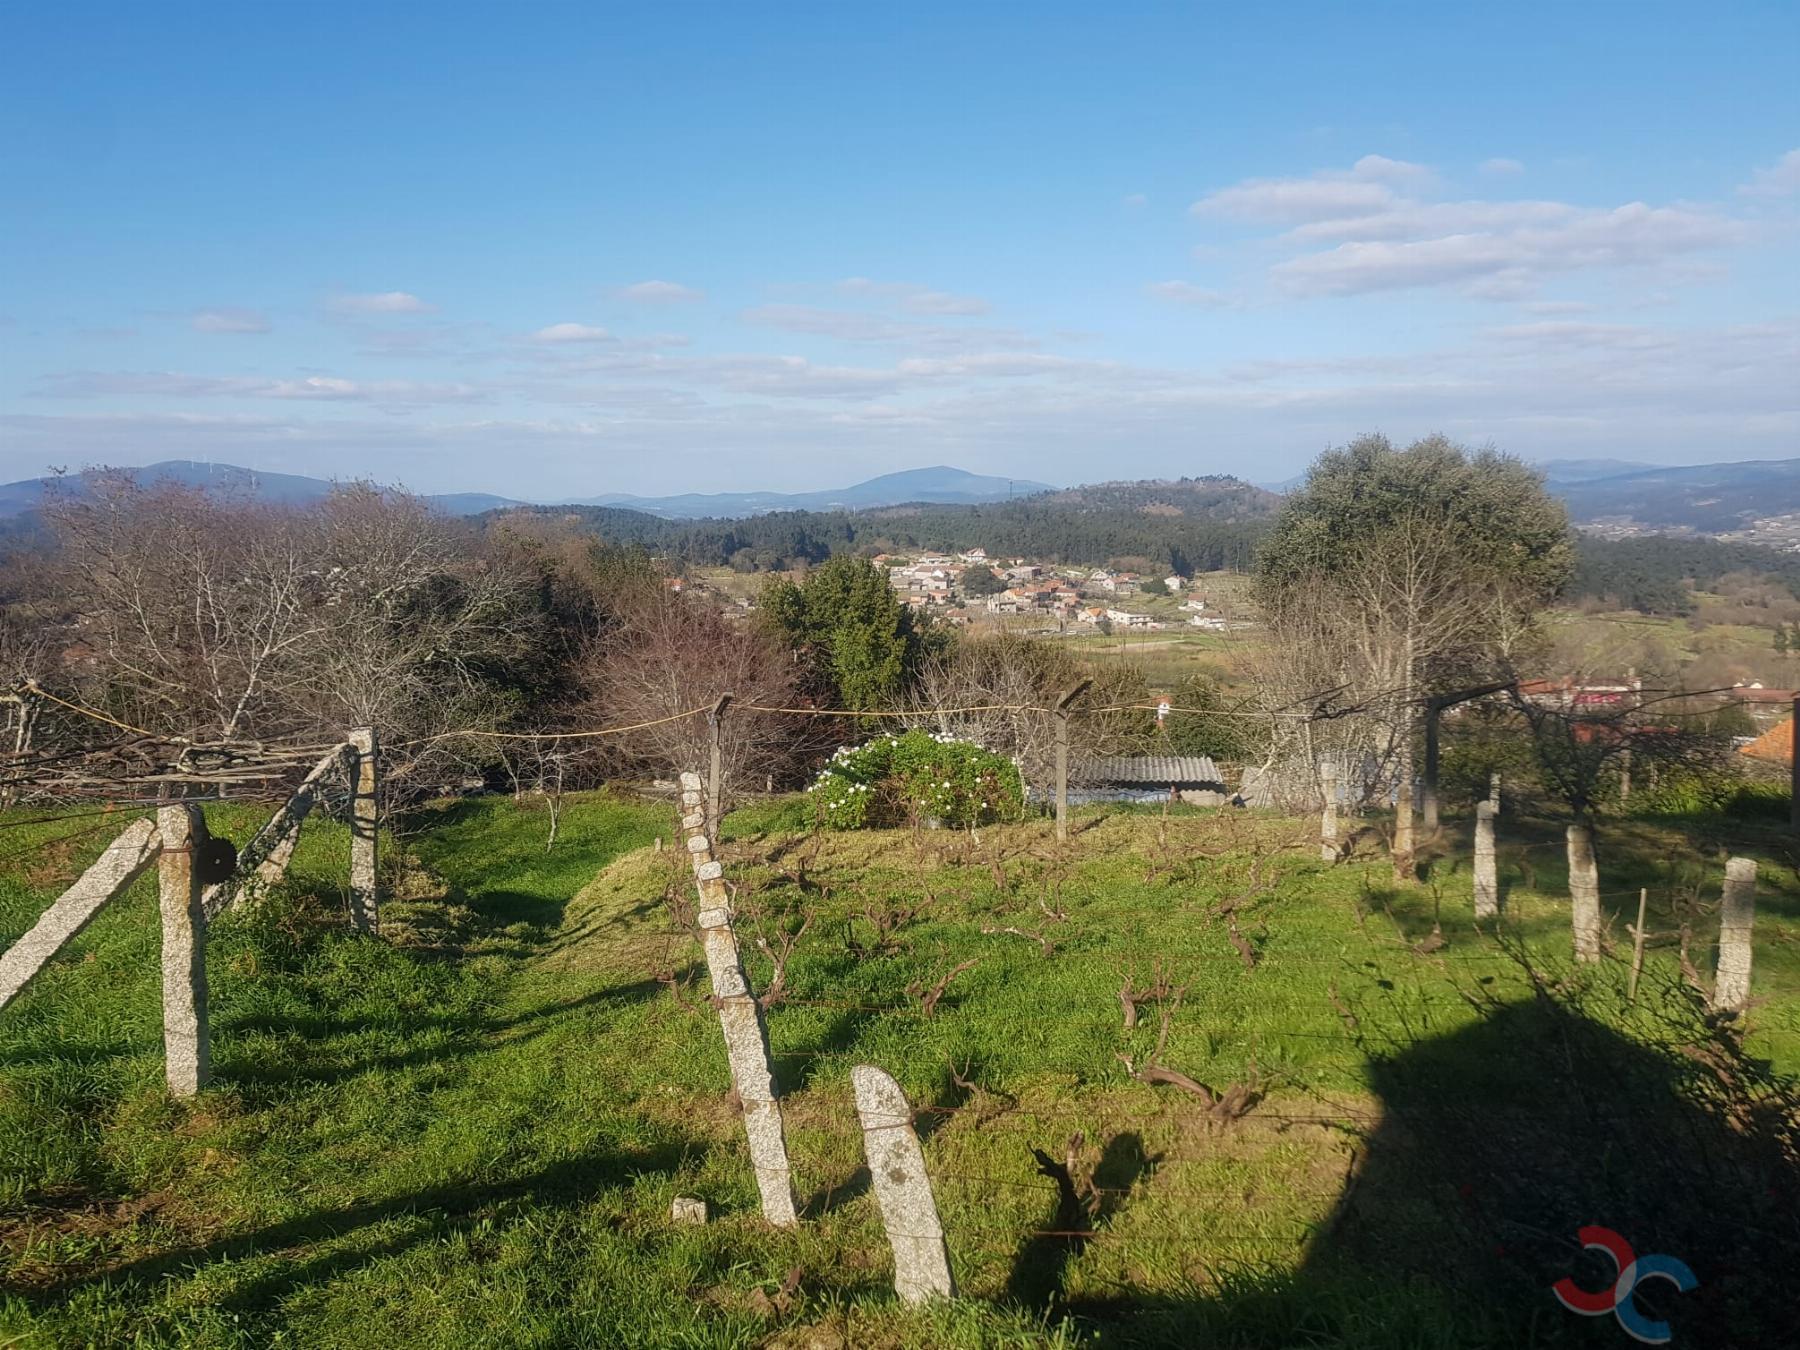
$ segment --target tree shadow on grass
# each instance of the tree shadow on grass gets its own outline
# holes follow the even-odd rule
[[[1594,1291],[1616,1278],[1604,1258],[1583,1250],[1576,1230],[1598,1224],[1621,1234],[1642,1255],[1665,1252],[1689,1264],[1700,1284],[1686,1295],[1658,1280],[1642,1286],[1637,1306],[1672,1325],[1681,1344],[1730,1347],[1800,1343],[1800,1312],[1771,1290],[1800,1255],[1800,1092],[1743,1055],[1731,1033],[1710,1027],[1682,989],[1668,986],[1646,999],[1645,1040],[1621,1035],[1540,978],[1537,997],[1518,1004],[1483,1003],[1481,1019],[1463,1030],[1379,1052],[1370,1067],[1381,1108],[1334,1214],[1316,1235],[1296,1283],[1343,1284],[1360,1276],[1428,1282],[1548,1345],[1585,1333],[1584,1323],[1555,1304],[1550,1288],[1565,1276]]]
[[[1078,1177],[1070,1160],[1059,1161],[1036,1149],[1040,1173],[1050,1179],[1057,1189],[1057,1204],[1039,1232],[1029,1237],[1017,1253],[1007,1284],[1008,1299],[1030,1308],[1049,1310],[1061,1302],[1068,1268],[1127,1201],[1138,1182],[1150,1175],[1159,1159],[1147,1154],[1140,1134],[1123,1131],[1110,1138],[1090,1176]],[[1080,1136],[1071,1141],[1070,1156],[1080,1152]]]
[[[355,1038],[369,1029],[367,1023],[323,1014],[288,1017],[263,1015],[220,1023],[217,1034],[219,1079],[254,1090],[291,1086],[326,1086],[376,1073],[394,1072],[431,1065],[446,1065],[474,1055],[515,1048],[558,1030],[558,1023],[599,1010],[623,1007],[657,997],[664,987],[655,980],[642,980],[537,1007],[515,1015],[475,1018],[422,1013],[391,1033],[408,1040],[438,1032],[448,1037],[408,1049],[353,1054],[331,1063],[328,1045],[337,1038]],[[307,1042],[315,1056],[323,1045],[325,1062],[232,1053],[232,1038],[253,1033],[290,1035]]]
[[[228,1311],[249,1315],[274,1310],[285,1297],[302,1288],[325,1284],[338,1276],[416,1246],[441,1241],[476,1224],[526,1212],[539,1214],[578,1208],[608,1190],[627,1187],[642,1174],[669,1176],[707,1148],[703,1140],[671,1138],[643,1150],[597,1150],[520,1177],[446,1184],[397,1197],[313,1213],[297,1219],[76,1274],[47,1285],[19,1291],[28,1303],[56,1304],[98,1284],[120,1293],[131,1287],[147,1293],[165,1279],[218,1262],[238,1262],[281,1255],[280,1264],[239,1284],[219,1302]],[[410,1219],[398,1233],[370,1235],[369,1230]]]
[[[1526,969],[1536,994],[1504,1003],[1478,987],[1467,996],[1481,1015],[1456,1031],[1366,1047],[1378,1109],[1363,1118],[1348,1108],[1342,1124],[1357,1137],[1353,1166],[1332,1213],[1316,1227],[1296,1269],[1200,1267],[1198,1252],[1173,1253],[1191,1284],[1185,1295],[1060,1296],[1063,1275],[1084,1244],[1035,1239],[1022,1249],[1013,1274],[1013,1297],[1054,1307],[1099,1346],[1238,1346],[1547,1347],[1633,1344],[1610,1315],[1585,1318],[1563,1308],[1551,1290],[1564,1277],[1588,1291],[1604,1291],[1618,1276],[1606,1257],[1584,1249],[1577,1230],[1597,1224],[1617,1232],[1640,1256],[1667,1254],[1691,1266],[1699,1285],[1685,1294],[1662,1280],[1646,1281],[1633,1294],[1635,1310],[1673,1327],[1674,1344],[1725,1350],[1800,1345],[1800,1307],[1786,1289],[1800,1254],[1800,1085],[1745,1054],[1733,1032],[1712,1023],[1682,985],[1645,980],[1636,1009],[1625,1009],[1605,983]]]

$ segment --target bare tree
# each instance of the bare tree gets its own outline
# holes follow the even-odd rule
[[[619,623],[590,646],[582,662],[593,693],[585,709],[596,722],[635,728],[612,743],[628,758],[668,773],[708,772],[711,742],[708,720],[703,714],[681,715],[711,707],[725,693],[736,697],[721,725],[722,801],[743,784],[781,773],[808,735],[805,718],[758,712],[756,707],[795,707],[793,663],[754,629],[737,626],[705,601],[672,594],[657,585],[620,604]]]
[[[1114,664],[1092,671],[1053,643],[1009,632],[986,638],[967,638],[924,661],[904,721],[973,742],[1014,759],[1035,791],[1048,792],[1054,782],[1056,723],[1049,710],[1061,695],[1087,677],[1095,681],[1070,718],[1071,755],[1076,764],[1097,756],[1131,753],[1149,742],[1155,729],[1151,713],[1141,707],[1149,698],[1145,682],[1136,668]]]

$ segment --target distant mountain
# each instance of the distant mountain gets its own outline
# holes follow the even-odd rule
[[[1034,505],[1046,509],[1062,508],[1088,512],[1123,511],[1146,515],[1203,517],[1215,521],[1252,520],[1269,516],[1281,505],[1277,493],[1228,475],[1213,475],[1178,479],[1119,480],[1078,486],[1045,494],[1035,500]]]
[[[1551,478],[1550,488],[1565,501],[1576,522],[1627,526],[1646,531],[1673,530],[1712,535],[1743,532],[1759,521],[1800,513],[1800,459],[1788,459],[1640,469],[1583,479]]]
[[[619,506],[672,519],[737,518],[781,511],[861,510],[911,503],[950,504],[982,504],[1053,491],[1049,485],[1029,480],[976,475],[947,465],[889,473],[842,489],[790,494],[767,492],[688,494],[665,497],[642,497],[629,494],[611,494],[580,500],[577,505]]]
[[[1543,472],[1548,483],[1553,486],[1576,484],[1653,469],[1655,466],[1639,462],[1604,458],[1589,458],[1546,461],[1533,466]]]
[[[166,483],[249,497],[262,502],[285,505],[304,505],[321,500],[333,490],[332,482],[306,476],[248,469],[235,465],[174,460],[126,470],[140,484]],[[47,477],[0,484],[0,517],[14,516],[40,508],[53,490],[83,495],[87,474],[72,474],[61,478]],[[425,496],[424,500],[450,515],[471,515],[520,503],[512,499],[484,493],[454,493]]]

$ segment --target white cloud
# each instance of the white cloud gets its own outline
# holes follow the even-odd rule
[[[1428,237],[1407,237],[1428,233],[1437,208],[1425,207],[1411,226],[1395,212],[1372,222],[1365,233],[1355,221],[1341,222],[1337,232],[1353,239],[1325,252],[1305,254],[1275,266],[1270,274],[1284,287],[1299,295],[1342,295],[1446,284],[1469,284],[1487,298],[1521,299],[1544,275],[1594,267],[1652,266],[1691,252],[1733,244],[1743,237],[1743,226],[1716,213],[1688,208],[1654,207],[1638,202],[1611,209],[1579,209],[1552,203],[1501,204],[1482,228]],[[1493,204],[1461,203],[1449,215],[1466,208]]]
[[[405,480],[426,491],[452,486],[562,501],[607,487],[667,491],[673,462],[729,488],[815,485],[903,463],[953,462],[1071,483],[1107,476],[1103,466],[1128,455],[1136,473],[1248,472],[1271,477],[1295,470],[1314,450],[1378,425],[1400,440],[1432,430],[1532,456],[1612,454],[1690,463],[1701,446],[1720,459],[1787,455],[1800,428],[1792,394],[1800,337],[1793,323],[1702,329],[1614,323],[1519,323],[1479,332],[1462,345],[1351,358],[1313,349],[1297,334],[1280,360],[1246,358],[1215,366],[1162,367],[1025,352],[974,352],[839,365],[786,356],[675,357],[598,348],[531,385],[433,386],[321,376],[281,380],[170,374],[57,376],[50,391],[110,400],[57,413],[0,413],[0,467],[21,478],[51,462],[130,463],[183,455]],[[533,410],[489,417],[456,404],[537,396]],[[1195,444],[1232,447],[1197,459]]]
[[[1365,155],[1348,170],[1323,170],[1305,177],[1252,179],[1214,192],[1194,203],[1190,210],[1196,216],[1220,216],[1260,223],[1288,224],[1374,213],[1397,201],[1394,185],[1423,185],[1433,177],[1430,170],[1424,166],[1379,155]]]
[[[767,304],[744,311],[740,316],[745,322],[810,336],[824,337],[846,342],[880,344],[929,350],[997,348],[1036,348],[1037,340],[1017,330],[974,326],[955,327],[922,323],[859,310],[845,310],[798,304]]]
[[[170,372],[114,372],[78,371],[57,373],[44,377],[42,393],[50,397],[81,399],[143,396],[191,399],[229,398],[356,402],[390,406],[475,402],[487,398],[485,391],[468,384],[438,384],[410,381],[362,381],[339,377],[309,376],[294,378],[215,376]]]
[[[434,308],[415,295],[400,290],[375,293],[341,294],[333,297],[328,306],[335,312],[349,314],[413,314],[430,312]]]
[[[1191,307],[1214,309],[1231,307],[1237,302],[1229,295],[1178,279],[1147,284],[1144,289],[1147,294],[1156,298]]]
[[[252,309],[229,307],[196,310],[190,320],[192,328],[199,332],[219,334],[264,334],[271,331],[271,323],[265,314]]]
[[[1385,184],[1337,178],[1251,180],[1207,195],[1190,208],[1195,215],[1221,216],[1261,223],[1285,223],[1336,218],[1351,214],[1376,211],[1389,205],[1396,196]]]
[[[1655,268],[1663,282],[1708,280],[1718,265],[1691,255],[1736,245],[1748,236],[1748,223],[1711,206],[1687,204],[1656,206],[1639,201],[1608,208],[1545,200],[1432,200],[1434,182],[1427,168],[1367,155],[1348,170],[1324,170],[1306,177],[1249,180],[1217,190],[1194,205],[1194,213],[1287,227],[1270,242],[1291,247],[1293,255],[1272,265],[1269,276],[1286,291],[1299,296],[1344,295],[1417,287],[1450,286],[1473,298],[1523,302],[1552,274],[1595,268]],[[1757,177],[1757,192],[1777,191],[1792,159],[1792,175],[1800,182],[1799,151]],[[1495,160],[1482,167],[1488,172],[1510,172],[1516,162]],[[1305,245],[1337,245],[1315,252]]]
[[[1520,160],[1506,157],[1494,157],[1483,161],[1479,166],[1480,172],[1490,175],[1515,175],[1523,172],[1525,167]]]
[[[844,295],[869,297],[896,302],[902,309],[912,313],[949,316],[972,316],[986,314],[991,306],[981,297],[943,292],[915,283],[875,281],[865,277],[852,277],[839,282],[836,289]]]
[[[704,291],[677,283],[661,280],[647,280],[619,288],[617,295],[628,302],[646,304],[666,304],[699,301],[704,298]]]
[[[1399,183],[1416,183],[1432,179],[1432,171],[1424,165],[1392,159],[1378,154],[1363,155],[1353,166],[1350,174],[1358,179]]]
[[[1751,180],[1737,189],[1743,196],[1772,197],[1800,194],[1800,148],[1786,152],[1773,166],[1755,170]]]
[[[541,343],[561,344],[566,343],[588,343],[608,341],[613,337],[605,328],[570,322],[548,325],[532,334],[534,340]]]

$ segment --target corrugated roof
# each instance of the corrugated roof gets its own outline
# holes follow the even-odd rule
[[[1073,777],[1088,783],[1142,784],[1165,786],[1180,783],[1223,783],[1223,774],[1210,756],[1141,756],[1118,758],[1096,758],[1079,765]]]
[[[1792,764],[1794,752],[1794,721],[1791,717],[1770,728],[1749,745],[1743,747],[1740,753],[1750,757],[1774,763]]]

